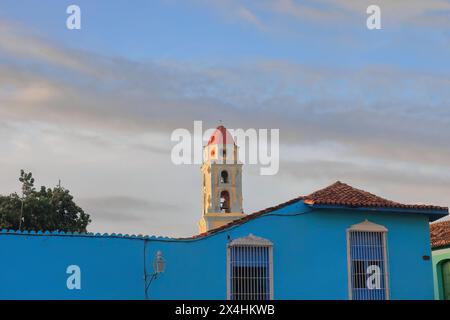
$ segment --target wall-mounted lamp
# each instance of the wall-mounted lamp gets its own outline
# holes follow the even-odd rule
[[[154,267],[154,272],[155,278],[157,274],[162,273],[165,271],[165,266],[166,264],[164,258],[162,257],[162,253],[161,251],[157,251],[156,256],[154,260],[153,269]]]
[[[157,251],[156,255],[153,262],[153,273],[147,283],[147,274],[145,274],[145,280],[146,284],[145,289],[145,294],[147,300],[148,298],[148,289],[153,280],[157,278],[157,276],[165,271],[166,263],[161,251]]]

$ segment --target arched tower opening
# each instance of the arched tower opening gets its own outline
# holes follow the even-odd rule
[[[224,169],[221,173],[221,183],[228,183],[228,172],[225,170]]]
[[[221,212],[228,213],[230,213],[230,197],[229,192],[225,190],[220,193],[220,208]]]

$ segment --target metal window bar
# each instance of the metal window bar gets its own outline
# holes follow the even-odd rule
[[[231,300],[271,300],[271,278],[272,276],[270,266],[270,246],[257,246],[237,245],[228,247],[229,253],[229,291]]]
[[[351,298],[355,300],[384,300],[389,298],[388,293],[388,282],[385,232],[350,231],[349,238],[350,268],[351,294]]]

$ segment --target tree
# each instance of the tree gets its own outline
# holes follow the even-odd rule
[[[68,232],[86,232],[87,225],[91,222],[89,214],[85,213],[82,208],[73,201],[73,197],[68,190],[59,185],[51,189],[43,186],[37,192],[34,186],[34,179],[31,172],[27,173],[22,169],[19,180],[22,184],[22,194],[20,197],[16,192],[6,196],[0,195],[0,229],[56,231],[57,230]]]

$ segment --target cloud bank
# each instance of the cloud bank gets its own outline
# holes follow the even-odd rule
[[[200,210],[200,177],[197,166],[177,167],[170,162],[170,133],[177,128],[192,128],[193,120],[203,120],[206,126],[214,127],[219,119],[232,128],[280,128],[281,154],[280,175],[262,178],[252,166],[244,169],[245,211],[250,212],[315,190],[339,179],[395,200],[407,202],[432,202],[437,205],[447,205],[450,201],[450,97],[450,75],[402,69],[391,65],[371,65],[355,68],[313,66],[295,62],[261,58],[231,66],[209,66],[177,61],[145,62],[106,56],[69,48],[33,33],[25,28],[2,22],[0,26],[0,95],[0,174],[5,179],[0,192],[5,193],[17,189],[16,176],[21,167],[32,171],[47,184],[56,183],[60,177],[92,216],[94,231],[188,235],[195,232]],[[448,10],[448,2],[431,0],[426,7],[420,5],[402,12],[400,5],[391,7],[408,18],[415,17],[422,21],[436,9]],[[266,30],[266,22],[255,13],[270,6],[264,3],[240,8],[240,17]],[[299,18],[306,11],[293,1],[275,1],[269,8],[283,14]],[[318,5],[310,8],[309,19],[327,19],[328,11]],[[362,5],[333,0],[332,5],[344,12],[352,12]]]

